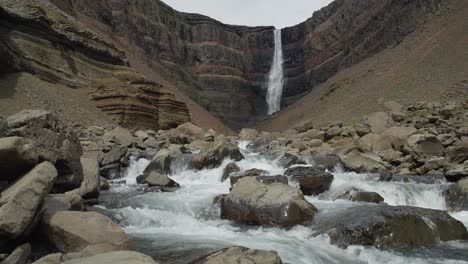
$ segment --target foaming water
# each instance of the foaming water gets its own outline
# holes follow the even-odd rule
[[[271,68],[269,75],[267,96],[268,112],[269,115],[279,111],[281,109],[281,105],[282,93],[284,84],[283,67],[283,55],[282,46],[281,29],[276,29],[274,32],[274,39],[275,43],[273,60]]]
[[[181,189],[175,192],[167,193],[160,192],[129,195],[116,206],[107,206],[114,218],[122,225],[130,236],[140,244],[139,248],[145,253],[163,258],[171,259],[171,263],[187,263],[195,255],[231,245],[239,245],[253,248],[277,251],[285,263],[299,264],[364,263],[393,263],[397,264],[420,263],[468,263],[461,257],[452,257],[468,249],[468,244],[442,243],[440,248],[432,249],[428,252],[423,249],[406,252],[383,251],[372,248],[353,246],[344,250],[330,244],[328,237],[324,236],[314,237],[310,227],[298,226],[288,229],[239,225],[220,218],[220,209],[212,202],[218,195],[228,193],[230,186],[229,181],[221,182],[222,169],[232,160],[225,160],[219,168],[196,171],[188,169],[189,155],[173,164],[171,177],[181,185]],[[329,191],[319,196],[311,196],[305,197],[318,208],[322,215],[359,204],[354,202],[334,199],[338,193],[352,187],[367,191],[375,191],[382,195],[389,205],[408,205],[439,209],[445,209],[441,191],[443,187],[438,184],[421,184],[413,183],[381,182],[373,175],[346,173],[341,171],[334,173],[335,179]],[[243,170],[255,168],[265,170],[272,175],[283,174],[284,170],[274,158],[251,153],[246,148],[248,141],[243,141],[238,143],[246,159],[235,163]],[[133,160],[125,176],[128,188],[134,188],[132,180],[142,173],[149,160]],[[468,225],[468,212],[451,214],[456,218]],[[123,189],[113,188],[117,195]]]

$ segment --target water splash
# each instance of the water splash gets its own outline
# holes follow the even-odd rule
[[[271,69],[269,75],[267,96],[268,114],[270,115],[281,110],[281,102],[284,83],[283,68],[283,63],[284,65],[282,46],[281,29],[275,29],[274,34],[275,44],[273,61]]]

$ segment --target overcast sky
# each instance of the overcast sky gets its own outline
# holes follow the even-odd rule
[[[267,26],[272,25],[279,28],[295,25],[306,20],[307,18],[311,17],[313,12],[330,3],[333,0],[162,0],[178,11],[203,14],[227,24],[258,26]]]

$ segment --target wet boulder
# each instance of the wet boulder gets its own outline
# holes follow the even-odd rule
[[[0,263],[9,264],[25,264],[30,263],[30,257],[32,252],[31,249],[31,245],[28,243],[19,246],[15,248],[15,250],[5,259]]]
[[[243,140],[253,140],[258,137],[259,134],[257,130],[249,128],[243,128],[239,133],[239,138]]]
[[[378,203],[382,203],[384,202],[384,198],[379,194],[375,192],[371,192],[363,191],[357,189],[353,189],[345,191],[337,196],[336,199],[340,199],[353,201],[357,202]]]
[[[45,197],[50,191],[57,177],[57,172],[54,166],[49,162],[43,162],[35,167],[29,172],[14,183],[1,193],[0,202],[0,244],[6,240],[14,239],[20,236],[31,225],[38,210]]]
[[[52,113],[42,110],[24,110],[8,118],[8,135],[17,136],[29,139],[35,143],[40,160],[49,161],[54,164],[58,172],[58,176],[54,187],[54,191],[59,192],[63,192],[79,188],[83,179],[83,173],[80,158],[82,154],[82,148],[79,140],[73,129],[66,126]]]
[[[251,151],[262,153],[270,153],[275,148],[275,144],[272,139],[264,136],[260,136],[255,139],[250,143],[247,145],[247,149]]]
[[[236,246],[225,248],[211,253],[205,256],[203,256],[192,261],[188,264],[234,264],[244,263],[265,264],[281,264],[282,262],[277,252],[271,251],[252,249]]]
[[[115,223],[108,217],[96,212],[86,212],[60,211],[50,215],[46,215],[42,221],[42,230],[48,239],[59,251],[64,253],[85,251],[88,252],[97,252],[99,253],[112,251],[127,250],[130,246],[130,242],[127,236],[120,226]]]
[[[232,162],[231,161],[223,170],[223,174],[221,180],[223,182],[229,178],[231,174],[232,173],[239,172],[240,170],[236,163]]]
[[[172,190],[170,191],[180,188],[180,185],[165,174],[162,174],[156,171],[153,171],[149,173],[146,173],[140,177],[141,176],[137,177],[137,182],[140,184],[147,184],[151,187],[160,187],[164,188],[161,190],[168,190],[166,191]]]
[[[80,160],[83,168],[83,174],[84,178],[81,184],[80,188],[79,188],[66,193],[76,194],[86,199],[94,198],[98,197],[101,189],[99,165],[96,158],[86,158],[82,157]]]
[[[446,204],[448,208],[452,211],[464,211],[468,210],[468,178],[463,178],[465,179],[462,179],[456,183],[450,186],[446,193]]]
[[[8,137],[6,138],[0,138],[0,180],[5,181],[9,181],[15,179],[22,174],[28,171],[32,168],[38,163],[39,159],[36,148],[33,142],[27,139],[19,137]]]
[[[245,158],[241,153],[237,145],[234,144],[225,139],[217,139],[214,143],[208,145],[201,150],[199,154],[195,155],[190,162],[189,166],[193,169],[200,170],[208,168],[215,168],[221,165],[224,159],[228,158],[234,161],[239,161]]]
[[[448,181],[453,182],[459,181],[459,180],[463,178],[468,177],[468,162],[463,163],[465,164],[458,164],[449,168],[449,170],[445,173],[445,177]]]
[[[278,161],[279,165],[284,168],[289,168],[290,166],[297,165],[302,165],[306,164],[305,162],[298,157],[289,153],[285,153]]]
[[[326,191],[329,189],[333,181],[334,177],[331,173],[326,172],[323,167],[294,167],[286,170],[285,175],[286,176],[298,182],[301,190],[305,195],[316,195]]]
[[[447,156],[450,162],[455,163],[461,163],[467,160],[468,160],[468,141],[462,141],[456,144],[447,151]]]
[[[273,225],[285,227],[301,224],[312,221],[317,211],[313,205],[306,201],[301,191],[288,185],[281,183],[276,183],[266,184],[259,181],[254,177],[246,177],[239,180],[233,187],[230,193],[221,197],[221,213],[222,217],[239,223],[262,225]]]
[[[147,167],[144,172],[146,174],[151,172],[152,171],[156,171],[160,172],[164,174],[168,174],[171,173],[171,166],[173,161],[182,156],[182,148],[184,148],[180,145],[171,145],[167,148],[162,149],[157,152],[157,153],[152,159],[150,163]]]
[[[264,175],[262,176],[258,176],[257,175],[256,180],[262,183],[268,184],[277,183],[288,184],[288,179],[286,176],[280,175]]]
[[[463,223],[453,218],[444,211],[405,206],[371,205],[365,206],[357,206],[335,211],[322,216],[314,221],[314,229],[317,230],[317,234],[326,234],[331,238],[331,243],[344,248],[353,245],[374,246],[380,249],[387,249],[435,246],[440,241],[463,240],[468,238],[468,233]]]
[[[255,177],[263,175],[265,175],[267,172],[263,170],[257,169],[253,168],[255,169],[252,169],[245,171],[233,173],[230,176],[230,180],[231,186],[232,186],[238,182],[240,178],[241,179],[247,177]]]

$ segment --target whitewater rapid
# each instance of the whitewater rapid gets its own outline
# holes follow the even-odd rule
[[[268,107],[268,114],[270,115],[281,110],[281,102],[284,83],[284,79],[283,66],[284,62],[282,46],[281,29],[276,29],[274,32],[274,54],[272,63],[271,68],[269,73],[267,95],[266,99]]]
[[[311,228],[299,225],[289,229],[270,227],[260,227],[240,225],[220,218],[219,208],[213,205],[213,199],[220,194],[229,193],[230,181],[220,182],[223,169],[231,160],[226,160],[219,168],[194,171],[187,169],[188,158],[174,164],[172,178],[181,184],[182,189],[171,193],[156,192],[152,193],[143,193],[136,191],[136,178],[150,162],[144,159],[137,160],[133,159],[125,178],[127,185],[113,185],[110,193],[102,204],[115,220],[121,224],[129,235],[137,244],[138,250],[155,257],[163,263],[186,263],[195,256],[230,245],[239,245],[253,248],[278,251],[284,263],[298,264],[363,263],[399,263],[403,264],[414,263],[468,263],[468,243],[464,242],[441,243],[437,248],[409,250],[405,252],[385,251],[359,246],[352,246],[344,250],[330,244],[326,236],[313,237]],[[449,183],[443,182],[436,184],[385,182],[379,181],[377,176],[344,172],[337,167],[334,173],[335,178],[330,190],[318,196],[305,197],[318,208],[320,213],[325,213],[356,205],[358,203],[342,200],[333,200],[337,193],[347,188],[354,187],[367,191],[374,191],[383,196],[389,205],[408,205],[436,209],[446,209],[442,190]],[[245,148],[246,143],[242,141],[239,145],[246,158],[236,164],[243,170],[255,168],[266,170],[273,175],[281,174],[285,171],[270,157],[248,152]],[[468,226],[468,212],[451,214]]]

